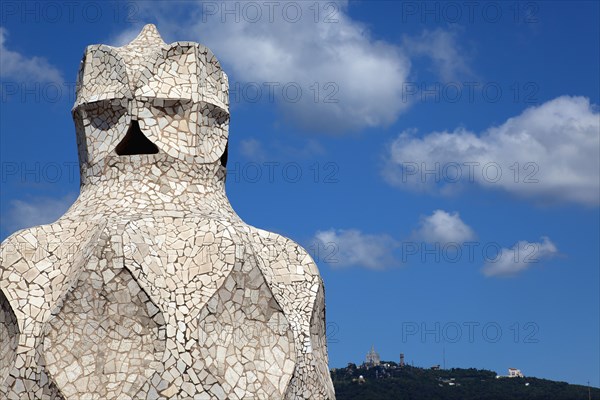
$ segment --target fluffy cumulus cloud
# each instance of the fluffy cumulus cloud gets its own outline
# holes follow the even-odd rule
[[[335,267],[349,267],[353,266],[362,267],[373,269],[382,269],[392,266],[397,265],[398,261],[393,254],[398,245],[397,241],[385,234],[367,234],[355,229],[342,230],[330,229],[323,231],[318,231],[315,235],[314,239],[319,246],[319,251],[315,261],[320,262],[325,262]]]
[[[450,243],[462,243],[474,239],[475,235],[472,229],[462,221],[458,212],[449,213],[443,210],[435,210],[431,215],[421,218],[419,228],[413,234],[414,238],[432,243],[439,243],[443,244]]]
[[[0,27],[0,78],[5,80],[29,81],[63,83],[63,79],[60,71],[49,63],[46,59],[34,56],[30,57],[24,55],[16,51],[11,50],[6,47],[6,40],[8,36],[8,32],[4,27]]]
[[[358,229],[330,229],[316,232],[311,248],[315,249],[314,258],[316,262],[326,263],[335,268],[358,267],[376,270],[381,270],[389,267],[402,265],[409,260],[399,253],[399,249],[404,250],[404,245],[411,242],[402,242],[386,234],[367,234]],[[559,254],[557,247],[548,237],[542,237],[539,242],[520,241],[510,248],[502,248],[498,246],[498,254],[485,254],[481,271],[486,277],[509,277],[517,275],[528,269],[552,258]],[[432,214],[421,219],[418,229],[413,232],[413,238],[430,243],[439,243],[443,245],[450,243],[461,244],[475,239],[475,232],[461,220],[457,212],[451,213],[441,210],[435,210]]]
[[[397,46],[373,38],[366,27],[348,16],[345,3],[321,3],[316,7],[314,2],[292,2],[273,8],[271,22],[267,8],[261,9],[262,17],[256,22],[249,22],[242,6],[240,23],[231,23],[232,16],[222,15],[227,3],[218,3],[217,10],[204,9],[205,23],[198,23],[195,27],[199,39],[208,45],[231,70],[232,75],[243,82],[237,90],[238,98],[245,101],[244,90],[249,85],[258,85],[266,98],[272,86],[275,99],[289,117],[309,128],[325,131],[336,132],[386,125],[395,121],[399,114],[407,105],[402,99],[401,88],[409,73],[410,63]],[[320,15],[316,16],[314,9],[320,9]]]
[[[41,197],[32,198],[26,201],[22,200],[14,200],[10,202],[10,206],[7,213],[4,217],[2,222],[3,228],[10,232],[13,232],[22,229],[54,222],[64,214],[73,203],[77,196],[73,194],[69,194],[59,198]]]
[[[457,31],[438,29],[413,36],[405,36],[399,45],[376,38],[367,26],[349,15],[347,0],[332,1],[235,2],[229,1],[191,1],[176,10],[167,2],[136,2],[137,17],[157,19],[158,28],[167,40],[192,40],[205,44],[215,53],[230,75],[231,103],[263,101],[275,102],[287,117],[304,128],[323,133],[343,133],[392,124],[411,105],[401,94],[411,72],[411,57],[423,57],[430,59],[439,79],[447,80],[470,71],[457,40]],[[114,45],[125,45],[139,32],[140,26],[122,31],[108,42]]]
[[[518,116],[510,118],[500,125],[490,127],[479,134],[461,128],[453,131],[433,132],[420,137],[416,136],[414,131],[403,132],[391,145],[387,153],[383,175],[388,182],[401,188],[428,191],[453,191],[463,184],[472,182],[486,188],[502,189],[511,193],[547,203],[566,202],[595,206],[600,203],[600,159],[597,154],[600,143],[600,115],[597,105],[590,104],[590,100],[583,97],[561,96],[536,107],[528,108]]]
[[[158,19],[157,25],[166,40],[193,40],[205,44],[215,53],[230,75],[231,97],[232,103],[260,100],[275,102],[288,118],[307,129],[327,133],[340,133],[389,125],[410,105],[402,96],[402,88],[410,73],[410,52],[433,54],[420,48],[409,51],[402,46],[375,38],[367,26],[349,16],[347,1],[327,2],[189,2],[185,4],[186,14],[181,15],[163,2],[138,2],[140,18],[148,15]],[[454,49],[455,41],[440,30],[430,34],[436,39],[436,46],[444,48],[444,57],[436,60],[444,72],[453,71],[462,64],[453,57],[460,57]],[[116,45],[124,44],[134,36],[139,27],[118,34],[111,42]]]
[[[536,242],[520,241],[511,248],[502,248],[496,257],[486,261],[482,271],[486,276],[495,277],[504,277],[513,276],[539,263],[544,260],[550,259],[558,254],[558,250],[554,243],[547,237],[542,237],[540,242]]]

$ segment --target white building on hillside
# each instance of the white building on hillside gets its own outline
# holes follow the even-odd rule
[[[509,378],[513,378],[518,377],[523,378],[524,376],[520,370],[515,368],[509,368],[508,371],[508,376]]]
[[[365,361],[365,364],[369,366],[376,366],[380,365],[381,360],[379,354],[374,350],[374,346],[372,346],[371,350],[367,353]]]

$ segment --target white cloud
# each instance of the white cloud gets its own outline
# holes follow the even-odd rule
[[[69,194],[61,198],[37,197],[27,201],[19,200],[12,200],[6,216],[2,221],[8,231],[13,232],[22,229],[54,222],[64,214],[73,203],[77,197],[75,194]]]
[[[540,242],[534,242],[520,241],[511,248],[502,248],[499,254],[493,259],[487,260],[483,267],[482,272],[487,276],[495,276],[502,277],[513,276],[539,263],[541,260],[548,259],[558,254],[558,250],[548,237],[542,237]]]
[[[439,243],[443,244],[450,243],[462,243],[474,239],[475,235],[472,229],[462,221],[458,212],[449,213],[443,210],[436,210],[429,216],[421,218],[419,228],[412,234],[418,239],[431,243]]]
[[[387,235],[383,234],[376,235],[363,233],[359,230],[353,229],[345,230],[341,229],[339,230],[331,229],[324,231],[318,231],[314,237],[317,244],[319,244],[319,253],[316,261],[326,262],[335,267],[348,267],[353,266],[364,267],[372,269],[381,269],[399,264],[393,253],[398,246],[397,241]]]
[[[377,270],[381,270],[387,267],[400,265],[408,261],[395,252],[400,248],[404,250],[404,244],[415,243],[407,242],[403,243],[386,234],[367,234],[357,229],[330,229],[315,232],[313,248],[317,246],[318,250],[313,254],[315,261],[327,263],[335,268],[354,267],[361,267]],[[535,265],[539,265],[541,261],[551,259],[559,254],[557,247],[549,238],[544,236],[539,242],[520,241],[510,248],[503,248],[497,246],[498,251],[496,255],[485,253],[484,258],[484,264],[481,271],[487,277],[505,277],[514,276]],[[460,244],[476,238],[473,230],[462,221],[456,212],[451,214],[441,210],[436,210],[429,216],[422,219],[418,230],[413,235],[426,242],[446,244],[451,243]],[[416,255],[408,252],[405,256]]]
[[[155,10],[161,6],[151,2],[140,2],[140,14],[149,14],[158,18],[157,25],[164,37],[195,40],[208,46],[225,66],[232,79],[241,82],[241,90],[248,84],[258,84],[265,99],[269,96],[269,85],[273,84],[275,99],[285,115],[300,125],[319,132],[334,133],[359,130],[364,128],[385,126],[393,123],[408,105],[402,98],[402,87],[409,74],[410,62],[400,47],[385,41],[374,38],[366,26],[347,15],[347,1],[318,3],[312,2],[282,2],[272,8],[267,3],[255,2],[251,10],[241,2],[208,2],[186,3],[190,8],[187,20],[182,20],[181,15],[172,15],[172,7]],[[262,15],[256,22],[249,22],[254,16],[255,5],[259,7]],[[300,7],[301,18],[293,23],[296,7]],[[296,83],[301,89],[301,96],[296,100]],[[315,8],[321,9],[315,23]],[[333,22],[323,22],[330,15]],[[127,33],[118,40],[131,36]],[[227,15],[226,9],[235,11]]]
[[[44,58],[34,56],[28,57],[16,51],[9,50],[5,45],[8,32],[4,27],[0,27],[0,70],[2,79],[12,79],[20,81],[31,81],[46,82],[63,83],[62,73]]]
[[[308,128],[331,131],[357,130],[362,128],[388,125],[395,121],[399,114],[407,105],[402,101],[401,88],[408,75],[410,64],[398,47],[372,38],[367,28],[347,15],[344,4],[339,3],[336,23],[315,23],[311,16],[311,2],[295,2],[302,7],[304,17],[295,24],[278,17],[273,24],[265,18],[256,23],[223,23],[217,18],[210,18],[207,23],[197,27],[199,36],[232,69],[235,76],[246,82],[276,82],[282,86],[298,84],[302,89],[302,96],[295,103],[296,95],[292,85],[286,96],[281,89],[276,90],[277,99],[285,114]]]
[[[598,155],[600,144],[600,115],[597,105],[591,105],[588,98],[561,96],[536,107],[529,108],[517,116],[509,119],[499,126],[492,126],[479,134],[460,128],[453,131],[434,132],[417,138],[413,131],[405,131],[391,144],[386,157],[386,164],[383,171],[384,178],[391,184],[405,189],[421,191],[453,190],[468,182],[473,182],[488,189],[497,188],[522,196],[545,202],[569,202],[594,206],[600,204],[600,159]],[[426,170],[437,171],[437,175],[425,174]]]
[[[462,76],[470,76],[472,73],[465,60],[463,51],[461,50],[457,40],[457,32],[444,30],[439,28],[432,31],[426,29],[418,36],[404,36],[403,41],[403,46],[411,56],[425,56],[431,59],[434,69],[437,74],[443,81],[448,82],[457,79]]]

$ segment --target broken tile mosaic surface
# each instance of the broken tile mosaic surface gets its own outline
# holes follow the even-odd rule
[[[81,172],[81,194],[66,214],[54,223],[16,232],[0,245],[0,398],[14,399],[335,399],[327,364],[324,289],[316,265],[304,249],[287,238],[246,225],[232,209],[224,191],[229,114],[227,77],[209,48],[190,42],[164,43],[154,25],[147,25],[134,41],[123,47],[92,45],[87,48],[79,69],[76,102],[73,109]]]

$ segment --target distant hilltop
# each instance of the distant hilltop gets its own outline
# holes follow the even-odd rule
[[[430,368],[420,368],[388,361],[375,360],[379,362],[364,363],[358,366],[352,363],[345,367],[330,370],[338,400],[380,400],[403,399],[436,400],[513,400],[517,399],[538,400],[600,400],[600,389],[531,377],[523,377],[519,370],[514,370],[504,377],[493,371],[487,370],[451,368],[453,369],[442,369],[437,366]],[[512,379],[498,379],[502,377],[509,378],[513,374]]]

